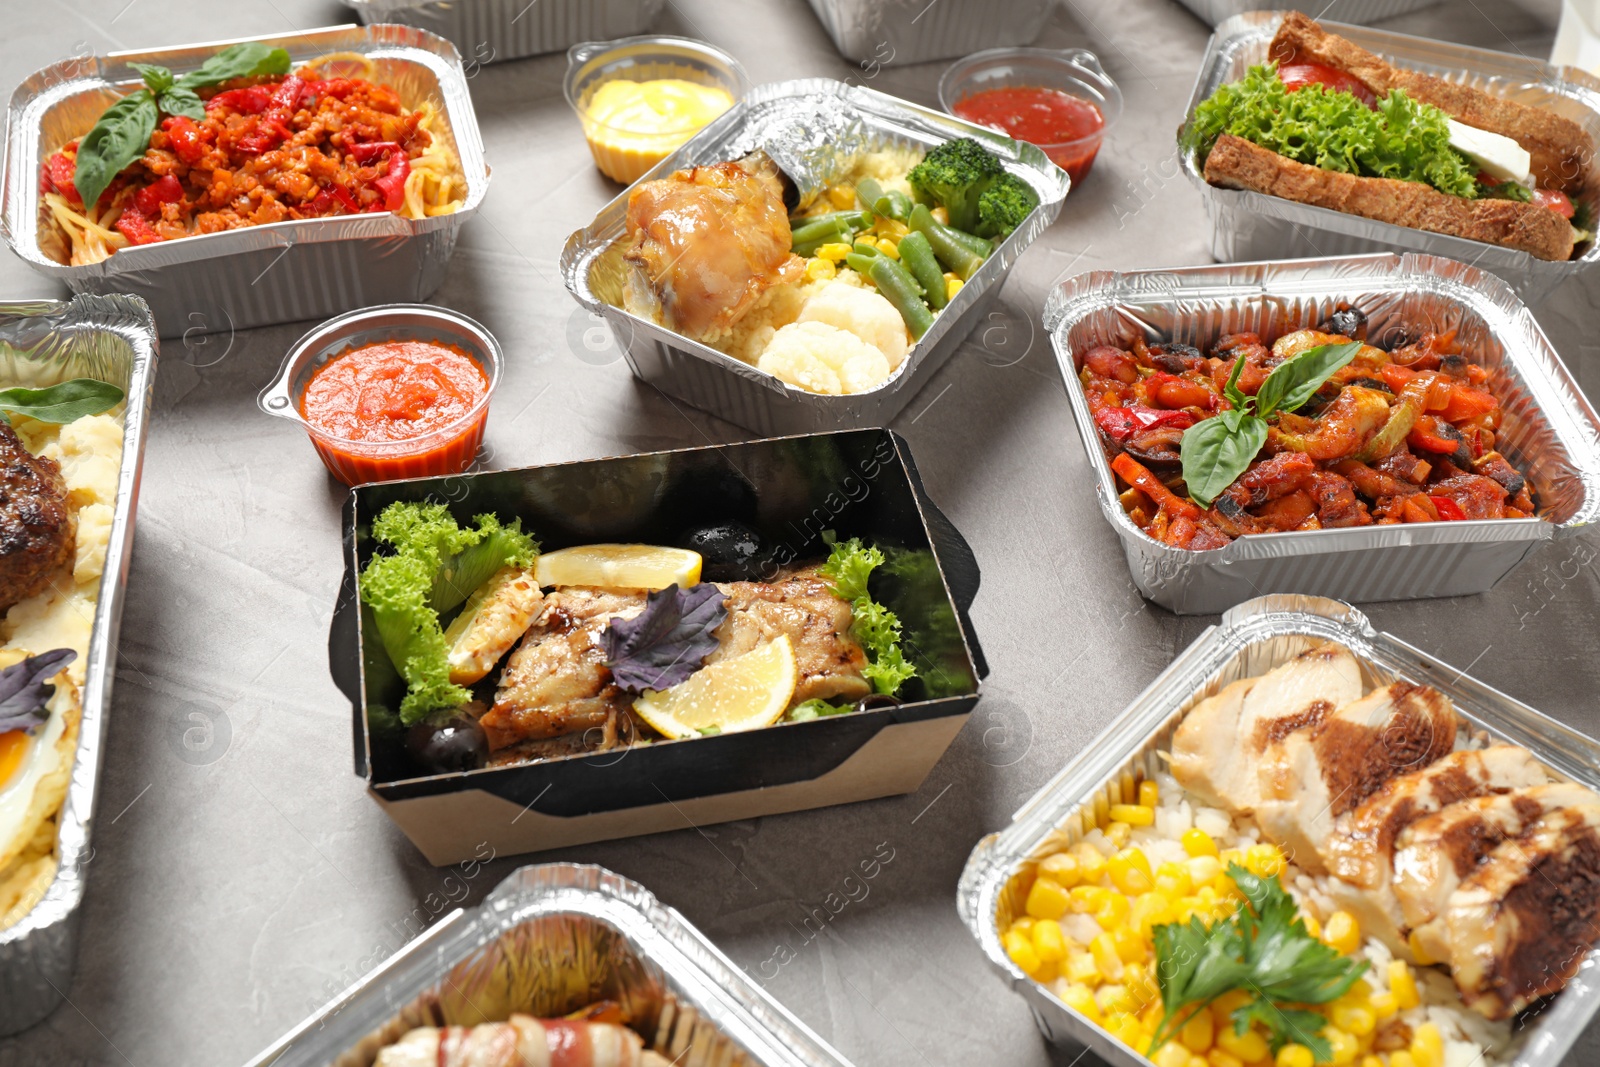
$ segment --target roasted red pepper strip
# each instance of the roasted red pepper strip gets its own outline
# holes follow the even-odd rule
[[[350,154],[358,163],[367,164],[377,159],[386,157],[402,150],[398,143],[390,141],[379,141],[350,145],[348,149]]]
[[[1181,410],[1165,410],[1136,405],[1122,407],[1110,406],[1098,408],[1093,416],[1097,425],[1109,437],[1115,441],[1122,442],[1138,432],[1161,426],[1171,426],[1186,428],[1194,424],[1196,418],[1188,412]]]
[[[184,196],[183,186],[173,174],[166,174],[151,184],[138,190],[134,198],[135,205],[141,214],[152,219],[160,217],[162,204],[181,202]]]
[[[1447,521],[1462,521],[1467,517],[1460,507],[1454,501],[1447,497],[1435,495],[1430,495],[1428,499],[1432,502],[1439,515],[1440,520]]]
[[[1449,401],[1441,413],[1441,417],[1451,422],[1460,422],[1470,420],[1497,408],[1499,402],[1492,393],[1460,384],[1452,389]]]
[[[399,211],[404,201],[404,187],[410,172],[409,161],[405,153],[397,148],[390,156],[387,173],[374,179],[372,185],[383,194],[384,209],[393,212]]]
[[[361,208],[348,191],[342,187],[336,185],[331,188],[332,194],[345,208],[351,214],[361,213]]]
[[[45,163],[43,178],[48,188],[62,195],[74,206],[82,206],[82,199],[74,184],[75,172],[75,159],[61,151],[51,155]]]
[[[307,81],[295,75],[288,75],[272,93],[270,103],[275,110],[281,110],[291,115],[297,108],[307,88]]]
[[[121,213],[114,227],[125,236],[131,244],[136,245],[155,243],[163,240],[150,225],[149,221],[136,205],[130,205]]]
[[[1177,496],[1160,481],[1152,472],[1125,453],[1120,453],[1112,460],[1111,467],[1126,482],[1142,491],[1160,508],[1168,510],[1174,515],[1197,520],[1203,514],[1196,505]]]
[[[191,166],[199,162],[206,150],[206,145],[202,139],[200,127],[192,120],[185,116],[172,116],[162,121],[162,129],[167,134],[173,151],[183,162]]]
[[[205,102],[208,110],[225,106],[247,114],[258,114],[268,109],[272,104],[272,90],[265,86],[257,85],[217,93]]]

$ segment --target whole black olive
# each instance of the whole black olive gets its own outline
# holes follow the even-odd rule
[[[1320,332],[1333,334],[1357,340],[1364,340],[1367,322],[1366,316],[1360,309],[1346,305],[1340,305],[1319,327]]]
[[[764,553],[760,536],[751,528],[741,523],[731,521],[698,527],[687,531],[679,540],[680,546],[700,553],[703,559],[702,578],[712,581],[746,581],[759,579]]]
[[[478,769],[485,764],[488,753],[488,742],[485,732],[475,718],[459,714],[440,722],[423,721],[411,726],[405,736],[405,747],[408,754],[425,774],[454,773]]]

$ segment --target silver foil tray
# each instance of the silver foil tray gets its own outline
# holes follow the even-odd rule
[[[1157,751],[1169,750],[1172,732],[1190,707],[1235,680],[1264,673],[1317,643],[1335,640],[1360,659],[1365,682],[1373,688],[1401,678],[1432,686],[1449,697],[1464,720],[1493,737],[1528,747],[1553,773],[1600,790],[1600,744],[1390,635],[1375,631],[1361,612],[1341,602],[1309,596],[1275,595],[1249,600],[1224,613],[1217,626],[1209,627],[1085,750],[1020,808],[1009,826],[982,839],[971,854],[959,882],[957,907],[990,962],[1028,1001],[1041,1031],[1051,1042],[1087,1046],[1113,1066],[1147,1067],[1149,1062],[1028,978],[1006,957],[999,930],[1023,911],[1022,885],[1040,858],[1076,843],[1116,803],[1133,802],[1137,780],[1158,770]],[[1528,1026],[1512,1067],[1556,1067],[1600,1007],[1600,950],[1590,951],[1568,986]]]
[[[1207,184],[1193,152],[1181,152],[1182,169],[1201,192],[1212,225],[1211,252],[1220,261],[1336,256],[1395,249],[1422,252],[1474,263],[1506,279],[1524,301],[1536,304],[1569,277],[1600,263],[1600,242],[1592,242],[1579,258],[1563,262],[1548,262],[1514,249],[1406,227],[1248,191],[1220,189]],[[1529,58],[1357,26],[1325,22],[1324,27],[1399,66],[1437,75],[1525,104],[1540,107],[1578,122],[1600,145],[1600,80],[1576,67],[1558,66]],[[1283,18],[1278,11],[1253,11],[1224,20],[1209,42],[1185,115],[1186,123],[1198,105],[1223,84],[1243,78],[1249,66],[1266,62],[1269,45]],[[1600,210],[1600,182],[1590,182],[1590,207]]]
[[[480,64],[564,50],[576,43],[645,34],[662,10],[665,0],[434,0],[342,0],[363,24],[399,23],[428,30],[452,42],[470,64]]]
[[[648,1046],[682,1067],[849,1067],[841,1056],[758,987],[675,910],[664,905],[639,884],[596,866],[559,863],[524,867],[510,874],[476,908],[451,912],[251,1062],[250,1067],[371,1067],[379,1050],[418,1026],[467,1025],[506,1019],[513,1010],[554,1018],[603,999],[615,1000]]]
[[[475,213],[487,190],[488,171],[461,61],[452,44],[426,31],[401,25],[345,26],[253,40],[287,49],[297,64],[341,50],[364,53],[375,62],[377,80],[393,86],[408,107],[429,100],[439,108],[444,133],[456,150],[469,188],[463,205],[451,214],[413,221],[392,213],[287,221],[123,249],[101,263],[73,267],[46,250],[38,174],[43,160],[67,142],[88,132],[104,108],[141,83],[132,62],[158,63],[180,74],[194,69],[229,41],[75,58],[55,63],[24,80],[10,97],[0,189],[0,226],[15,253],[34,269],[80,293],[129,293],[148,302],[162,336],[223,331],[321,317],[372,304],[423,301],[439,287],[461,226]]]
[[[988,48],[1031,44],[1040,34],[1053,6],[1050,0],[960,0],[956,2],[930,3],[926,0],[810,0],[810,5],[842,56],[860,63],[864,70],[890,65],[907,65],[960,56]]]
[[[131,550],[145,439],[158,347],[149,309],[136,298],[80,296],[68,301],[0,302],[0,385],[25,384],[38,388],[80,376],[94,377],[121,386],[126,392],[123,447],[113,519],[88,649],[77,752],[68,792],[58,819],[58,873],[40,903],[16,925],[0,933],[0,1034],[12,1034],[38,1022],[58,1005],[71,984],[88,862],[92,853],[89,843]]]
[[[1440,0],[1332,0],[1319,8],[1319,22],[1322,15],[1349,24],[1363,24],[1393,17],[1439,4]],[[1305,7],[1303,0],[1178,0],[1187,8],[1210,25],[1215,26],[1230,17],[1248,12],[1297,10]]]
[[[942,312],[890,380],[872,391],[840,396],[819,395],[800,390],[755,367],[629,313],[621,307],[622,264],[616,242],[624,235],[628,191],[611,200],[588,227],[569,236],[561,257],[562,275],[571,294],[587,309],[606,318],[636,377],[687,403],[766,436],[886,426],[947,361],[998,294],[1004,276],[1023,251],[1056,219],[1071,182],[1037,147],[874,90],[825,78],[758,85],[739,103],[639,180],[653,180],[685,167],[738,158],[757,147],[766,149],[807,196],[841,178],[858,152],[890,146],[930,146],[955,137],[974,137],[1004,160],[1008,170],[1027,181],[1040,195],[1040,205],[1003,242]]]
[[[1283,592],[1334,596],[1357,602],[1461,595],[1486,591],[1547,540],[1572,534],[1600,517],[1600,420],[1533,317],[1504,282],[1472,266],[1423,254],[1382,254],[1275,263],[1252,263],[1124,273],[1092,272],[1065,281],[1049,296],[1044,317],[1078,429],[1093,469],[1100,508],[1122,541],[1135,584],[1143,595],[1177,613],[1216,613],[1252,595]],[[1484,520],[1378,526],[1245,536],[1220,549],[1195,551],[1164,545],[1139,530],[1118,502],[1116,484],[1080,386],[1075,356],[1095,344],[1127,345],[1135,336],[1207,347],[1225,332],[1255,331],[1269,342],[1283,332],[1319,323],[1342,300],[1365,311],[1375,344],[1402,328],[1456,329],[1469,358],[1491,370],[1489,386],[1501,399],[1505,415],[1499,439],[1503,452],[1529,477],[1542,520]]]

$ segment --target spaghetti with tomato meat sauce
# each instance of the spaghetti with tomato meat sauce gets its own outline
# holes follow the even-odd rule
[[[1127,348],[1099,344],[1077,354],[1079,377],[1096,429],[1116,475],[1123,509],[1142,531],[1165,544],[1195,550],[1219,548],[1244,535],[1406,523],[1537,517],[1529,480],[1497,448],[1503,413],[1486,368],[1466,359],[1452,331],[1414,335],[1387,351],[1362,342],[1353,359],[1326,379],[1299,412],[1275,414],[1258,454],[1204,507],[1183,479],[1187,430],[1234,409],[1225,384],[1234,381],[1240,394],[1254,397],[1272,371],[1313,346],[1346,343],[1366,333],[1364,315],[1343,308],[1317,329],[1288,332],[1269,347],[1254,333],[1229,334],[1214,342],[1207,356],[1190,345],[1133,343]]]
[[[79,140],[72,141],[46,159],[40,181],[48,220],[67,246],[61,250],[72,266],[100,262],[122,248],[289,220],[388,212],[415,219],[451,213],[463,203],[468,187],[457,157],[444,137],[437,108],[430,101],[407,109],[393,89],[372,80],[375,68],[367,57],[351,53],[326,57],[286,75],[235,79],[202,96],[206,115],[199,121],[180,115],[162,117],[143,156],[121,171],[93,205],[85,206],[73,182]]]

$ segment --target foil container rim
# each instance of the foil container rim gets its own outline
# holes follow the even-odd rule
[[[1446,251],[1456,246],[1493,255],[1509,268],[1556,283],[1600,263],[1600,239],[1590,240],[1589,249],[1579,257],[1562,261],[1544,260],[1520,250],[1345,213],[1251,191],[1219,188],[1206,182],[1193,149],[1179,148],[1181,170],[1209,204],[1235,202],[1251,212],[1295,221],[1313,229],[1336,230],[1355,225],[1398,235],[1420,234]],[[1320,25],[1383,56],[1395,55],[1394,46],[1426,45],[1429,49],[1448,52],[1463,59],[1462,69],[1471,69],[1471,61],[1506,63],[1509,59],[1540,77],[1542,84],[1552,92],[1560,92],[1600,117],[1600,79],[1582,69],[1470,46],[1360,25],[1318,20]],[[1218,22],[1203,55],[1180,128],[1191,120],[1199,104],[1210,95],[1206,90],[1216,75],[1214,69],[1247,43],[1271,40],[1287,9],[1247,11]],[[1591,199],[1600,198],[1600,192],[1591,191]]]
[[[759,384],[792,403],[825,409],[847,408],[867,398],[878,399],[898,392],[917,380],[916,369],[948,332],[958,329],[965,312],[1005,276],[997,269],[982,286],[969,283],[936,319],[933,328],[913,344],[900,366],[882,384],[863,392],[834,395],[812,393],[795,387],[730,355],[599,299],[588,282],[589,265],[620,236],[599,225],[602,218],[623,207],[638,183],[662,177],[693,162],[700,153],[713,146],[725,145],[751,116],[754,108],[818,95],[839,97],[853,108],[876,107],[892,118],[897,110],[914,120],[949,127],[1003,149],[1005,160],[1034,180],[1029,183],[1041,194],[1039,207],[991,253],[990,261],[1013,261],[1056,219],[1071,188],[1070,179],[1038,147],[934,109],[864,86],[821,76],[766,83],[752,88],[737,104],[622,191],[599,210],[588,225],[568,235],[558,264],[568,291],[581,306],[592,313],[623,320],[632,331],[664,334],[678,351]],[[978,275],[991,268],[986,260]]]
[[[111,668],[115,651],[110,638],[118,623],[124,595],[122,573],[131,550],[131,534],[158,349],[156,330],[149,308],[138,297],[76,295],[67,299],[0,302],[0,344],[7,343],[11,328],[54,320],[54,329],[105,331],[125,342],[132,353],[125,401],[123,439],[112,525],[93,618],[80,711],[79,735],[68,790],[57,817],[57,871],[43,897],[22,919],[0,933],[0,945],[12,944],[71,918],[82,899],[99,775]]]
[[[1050,338],[1073,414],[1087,447],[1092,420],[1080,387],[1076,387],[1076,366],[1065,335],[1077,320],[1094,310],[1159,294],[1164,299],[1216,299],[1258,296],[1265,298],[1291,291],[1327,292],[1360,285],[1365,278],[1335,273],[1347,265],[1383,266],[1384,287],[1395,289],[1410,271],[1438,283],[1437,266],[1447,264],[1472,279],[1472,284],[1449,282],[1450,295],[1481,314],[1491,309],[1519,321],[1542,343],[1544,356],[1557,367],[1566,368],[1531,314],[1504,280],[1478,268],[1422,253],[1374,253],[1323,259],[1211,264],[1133,271],[1091,271],[1064,280],[1048,295],[1042,321]],[[1366,549],[1378,534],[1397,544],[1443,544],[1491,539],[1534,542],[1573,535],[1600,520],[1600,453],[1573,454],[1584,490],[1582,506],[1560,524],[1546,520],[1506,519],[1291,532],[1240,537],[1221,548],[1201,551],[1174,547],[1157,541],[1135,525],[1118,502],[1114,476],[1101,448],[1086,448],[1096,475],[1096,494],[1103,514],[1122,540],[1137,543],[1141,552],[1196,565]],[[1304,271],[1306,275],[1275,284],[1203,282],[1185,286],[1184,279],[1248,274],[1271,270]],[[1600,435],[1600,419],[1568,372],[1565,382],[1549,382],[1552,387],[1567,386],[1579,406],[1578,413],[1593,432]],[[1535,364],[1526,351],[1506,337],[1507,358],[1524,371]],[[1133,287],[1138,280],[1149,280],[1149,287]],[[1317,269],[1329,275],[1325,281],[1314,276]]]
[[[1445,688],[1466,690],[1474,705],[1499,705],[1497,715],[1520,721],[1517,726],[1551,731],[1572,747],[1587,750],[1591,766],[1555,747],[1554,742],[1518,738],[1546,765],[1600,791],[1600,743],[1373,625],[1360,609],[1336,599],[1302,594],[1271,594],[1247,600],[1224,612],[1217,623],[1206,628],[1087,745],[1020,806],[1006,825],[982,837],[969,855],[957,883],[957,911],[991,967],[1034,1004],[1036,1019],[1041,1004],[1066,1016],[1075,1028],[1093,1034],[1130,1064],[1148,1062],[1025,974],[1007,956],[994,920],[1002,889],[1053,831],[1080,812],[1137,758],[1138,750],[1162,729],[1216,672],[1255,643],[1282,636],[1303,636],[1342,643],[1364,661],[1399,665],[1396,674],[1417,673],[1419,680],[1437,684],[1440,674],[1452,678]],[[1544,1067],[1561,1059],[1600,1008],[1600,944],[1595,944],[1563,991],[1522,1041],[1509,1067]]]
[[[346,23],[283,34],[246,36],[213,41],[111,52],[93,59],[94,69],[84,72],[82,59],[71,58],[46,65],[22,80],[9,96],[3,158],[0,162],[0,229],[15,254],[36,271],[72,284],[156,270],[177,262],[202,262],[261,250],[375,237],[406,239],[457,228],[477,213],[486,195],[490,174],[459,51],[450,41],[425,29],[401,25]],[[394,214],[291,220],[256,225],[120,251],[100,262],[75,266],[50,259],[39,246],[39,185],[20,170],[39,154],[37,112],[91,88],[120,92],[139,80],[127,64],[215,50],[235,43],[260,41],[291,49],[332,38],[349,50],[415,63],[431,71],[438,85],[440,102],[467,184],[467,197],[453,213],[412,220]],[[411,43],[383,39],[386,35],[408,38]]]

